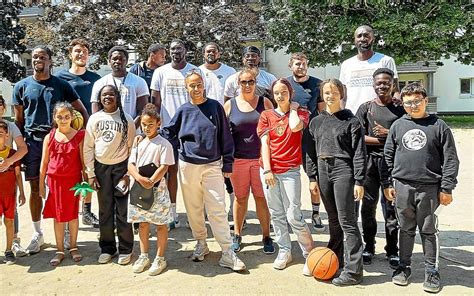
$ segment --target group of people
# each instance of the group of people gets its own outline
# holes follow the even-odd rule
[[[427,92],[418,82],[399,90],[395,63],[392,58],[372,50],[374,32],[370,26],[360,26],[353,36],[359,53],[342,64],[340,78],[322,81],[308,74],[308,59],[304,53],[292,53],[288,66],[293,74],[287,78],[279,78],[259,68],[261,53],[256,46],[244,47],[243,66],[239,71],[220,62],[221,48],[211,41],[203,47],[204,64],[198,67],[186,62],[186,49],[183,41],[175,39],[169,45],[170,63],[166,63],[166,48],[158,44],[150,45],[147,60],[127,68],[128,50],[121,46],[113,46],[108,54],[111,73],[101,78],[86,68],[90,47],[84,39],[74,39],[69,46],[71,68],[51,76],[52,53],[47,47],[38,46],[32,50],[33,75],[16,84],[12,95],[16,123],[0,121],[0,194],[0,214],[4,215],[7,237],[5,263],[14,264],[15,257],[39,252],[44,241],[40,218],[53,218],[57,251],[50,264],[57,267],[64,259],[67,248],[74,262],[83,258],[77,247],[79,200],[70,189],[85,181],[98,193],[99,219],[90,211],[90,193],[84,198],[83,221],[100,228],[98,263],[108,263],[117,255],[119,265],[131,263],[134,240],[134,224],[140,240],[140,255],[133,265],[133,272],[140,273],[147,269],[150,275],[160,274],[168,266],[165,257],[169,229],[182,226],[176,211],[177,188],[181,189],[189,226],[196,243],[191,260],[202,261],[208,253],[206,218],[223,253],[218,264],[238,272],[247,268],[237,254],[243,247],[243,231],[250,192],[254,198],[262,233],[263,253],[272,255],[276,249],[270,234],[272,225],[278,253],[273,263],[275,269],[284,269],[292,260],[291,241],[288,226],[294,232],[305,259],[314,247],[314,241],[301,209],[301,164],[308,177],[312,206],[312,225],[318,232],[325,229],[319,214],[320,198],[327,212],[330,238],[328,246],[339,258],[340,272],[331,282],[337,286],[357,285],[363,280],[363,264],[371,264],[375,253],[376,209],[380,198],[385,220],[386,244],[385,248],[389,266],[395,269],[392,280],[397,285],[407,285],[411,274],[411,259],[416,228],[420,230],[425,258],[426,272],[424,287],[425,291],[438,292],[441,286],[438,268],[437,206],[451,203],[458,170],[458,161],[452,133],[442,120],[427,112]],[[26,203],[20,170],[20,159],[25,167],[25,178],[30,184],[30,208],[35,233],[26,251],[19,245],[16,206],[17,187],[20,205]],[[156,225],[157,251],[153,262],[149,257],[150,225]],[[76,110],[83,115],[85,129],[74,129],[71,125]],[[225,201],[225,190],[231,197],[231,211],[234,223],[232,236]],[[362,236],[357,225],[359,210],[362,222]],[[0,100],[0,116],[5,111],[5,102]],[[312,275],[305,262],[302,274]]]

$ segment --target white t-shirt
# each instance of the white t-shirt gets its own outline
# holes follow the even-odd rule
[[[263,70],[259,68],[259,73],[256,78],[257,82],[257,87],[260,88],[260,92],[257,88],[256,93],[258,95],[263,95],[263,90],[270,90],[272,83],[277,80],[274,75]],[[230,76],[226,81],[225,86],[224,95],[228,97],[233,98],[240,94],[240,88],[238,84],[238,76],[240,72],[236,72],[236,73]]]
[[[350,109],[355,114],[361,104],[376,98],[376,94],[373,88],[373,73],[380,68],[388,68],[394,72],[394,77],[398,78],[395,62],[392,58],[383,54],[375,52],[373,56],[369,60],[361,61],[355,56],[344,61],[341,66],[340,75],[339,80],[347,87],[347,96],[346,109]]]
[[[179,107],[190,100],[190,97],[185,85],[185,79],[186,75],[190,70],[195,69],[202,73],[201,74],[207,91],[207,88],[205,76],[199,68],[189,63],[181,70],[174,69],[171,65],[171,62],[156,69],[153,75],[150,88],[153,90],[160,92],[161,100],[161,109],[160,113],[161,119],[161,126],[167,125],[176,112]]]
[[[129,159],[129,163],[135,163],[138,168],[148,164],[153,163],[158,167],[163,164],[166,165],[174,165],[175,163],[172,145],[165,139],[159,135],[158,135],[150,140],[146,136],[138,145],[138,147],[133,147]]]
[[[19,136],[23,136],[22,135],[19,129],[14,122],[6,121],[8,128],[8,138],[5,145],[11,147],[9,148],[14,148],[13,145],[14,140]]]
[[[237,71],[233,68],[222,63],[219,68],[215,70],[208,70],[203,64],[199,67],[203,72],[206,76],[206,80],[209,86],[207,93],[207,97],[219,101],[223,106],[224,102],[224,91],[225,83],[226,79]]]
[[[131,116],[133,118],[137,117],[136,110],[136,102],[138,97],[145,96],[149,96],[149,90],[145,80],[142,78],[132,73],[128,72],[126,76],[120,78],[111,76],[113,74],[108,74],[98,80],[94,83],[91,95],[91,102],[98,102],[98,96],[100,89],[106,85],[112,85],[116,86],[119,90],[121,95],[121,101],[123,108],[124,112]]]

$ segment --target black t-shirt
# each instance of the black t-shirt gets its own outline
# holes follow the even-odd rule
[[[82,75],[78,75],[71,73],[67,70],[62,70],[54,75],[59,78],[67,81],[79,95],[81,101],[87,110],[88,114],[91,114],[91,95],[93,86],[95,82],[101,78],[100,75],[88,70]]]
[[[405,114],[405,109],[401,106],[396,106],[392,103],[386,105],[386,106],[377,104],[375,100],[372,100],[361,105],[358,110],[356,115],[359,119],[365,130],[365,134],[372,137],[376,137],[373,133],[373,129],[376,125],[376,123],[382,126],[388,130],[394,122]],[[384,145],[367,145],[367,152],[373,155],[382,156],[383,154]],[[385,138],[378,138],[385,142]]]
[[[315,117],[318,113],[317,108],[317,104],[324,101],[320,96],[320,90],[319,88],[321,81],[320,79],[310,76],[309,75],[309,79],[304,82],[296,82],[293,76],[288,77],[288,78],[294,90],[294,95],[292,100],[298,103],[302,107],[308,109],[311,113],[311,117]]]

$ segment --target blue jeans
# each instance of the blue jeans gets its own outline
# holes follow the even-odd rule
[[[264,191],[271,216],[271,220],[273,225],[276,241],[279,247],[279,251],[291,252],[291,241],[288,229],[288,223],[292,229],[293,233],[297,236],[297,240],[302,250],[305,259],[308,254],[313,248],[313,240],[309,229],[304,219],[301,209],[301,181],[299,168],[293,168],[284,173],[274,175],[276,183],[272,188],[265,185],[265,176],[261,173],[262,184],[264,184]]]

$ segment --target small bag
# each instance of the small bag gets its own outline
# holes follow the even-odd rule
[[[138,207],[144,210],[149,210],[153,205],[155,200],[154,195],[154,189],[159,186],[161,180],[156,183],[152,188],[148,189],[144,188],[140,183],[135,180],[134,184],[130,190],[130,204],[134,206]],[[145,165],[138,168],[139,174],[143,176],[148,178],[152,177],[158,168],[153,162],[149,164]],[[138,147],[137,149],[137,157],[138,155]],[[138,164],[138,158],[137,161]]]
[[[140,183],[135,181],[135,182],[130,191],[130,204],[134,206],[138,207],[144,210],[148,210],[153,206],[154,202],[154,191],[155,187],[153,187],[149,189],[144,188]]]

